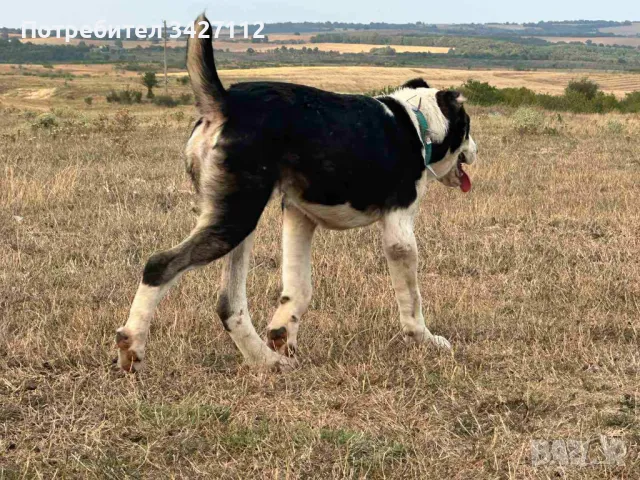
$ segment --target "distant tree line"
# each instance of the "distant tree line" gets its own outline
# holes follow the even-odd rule
[[[592,44],[588,45],[580,43],[567,43],[554,44],[541,39],[507,39],[486,37],[432,36],[389,34],[378,32],[345,32],[320,34],[311,38],[311,43],[333,43],[422,46],[431,47],[452,47],[448,55],[465,58],[517,60],[528,61],[585,62],[600,62],[604,65],[626,65],[633,69],[640,69],[640,49],[630,46],[609,46]]]
[[[221,68],[245,68],[290,65],[308,66],[323,65],[426,66],[460,68],[494,68],[498,67],[521,69],[552,68],[601,69],[635,71],[640,71],[640,49],[627,46],[613,46],[557,43],[553,44],[540,39],[420,35],[415,33],[350,31],[338,33],[326,33],[313,36],[312,43],[356,43],[378,45],[374,50],[363,53],[352,53],[326,52],[304,46],[297,48],[277,46],[268,51],[256,51],[248,41],[245,52],[231,52],[216,49],[216,61]],[[0,63],[33,63],[37,64],[76,63],[108,63],[119,64],[124,68],[137,71],[160,70],[163,54],[162,45],[124,49],[117,46],[89,46],[82,42],[77,45],[52,45],[34,44],[13,38],[9,41],[0,39]],[[398,53],[393,49],[386,49],[390,45],[403,45],[449,47],[449,54],[411,53]],[[167,48],[169,68],[185,68],[185,47]]]

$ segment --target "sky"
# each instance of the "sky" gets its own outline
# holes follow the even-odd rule
[[[232,21],[238,24],[245,22],[320,21],[337,21],[367,23],[374,21],[393,23],[411,22],[442,23],[535,22],[542,20],[599,19],[622,21],[627,20],[640,21],[640,0],[541,0],[529,1],[507,0],[458,0],[454,2],[406,0],[320,0],[316,1],[302,0],[277,1],[271,0],[223,0],[211,1],[185,0],[90,0],[0,0],[0,26],[19,27],[26,21],[34,21],[43,26],[68,25],[79,27],[86,24],[91,25],[101,20],[114,26],[135,25],[153,26],[163,19],[185,23],[193,19],[204,9],[212,21]]]

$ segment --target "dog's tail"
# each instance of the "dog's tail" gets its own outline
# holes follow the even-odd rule
[[[203,12],[196,20],[194,26],[194,36],[188,39],[187,58],[187,68],[196,100],[196,106],[201,115],[210,117],[222,114],[225,100],[226,92],[217,72],[214,59],[214,52],[212,43],[213,37],[213,28]]]

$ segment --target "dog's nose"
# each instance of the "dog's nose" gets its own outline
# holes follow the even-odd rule
[[[459,162],[464,163],[468,163],[467,160],[466,155],[464,153],[460,153],[459,158]]]

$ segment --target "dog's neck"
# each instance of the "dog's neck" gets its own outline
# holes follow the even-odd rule
[[[420,132],[420,126],[413,110],[419,108],[420,112],[425,116],[429,126],[429,137],[435,143],[439,143],[443,142],[447,134],[449,126],[449,122],[440,109],[436,97],[437,89],[431,89],[423,88],[415,89],[403,88],[389,95],[403,104],[414,121],[418,132]]]

